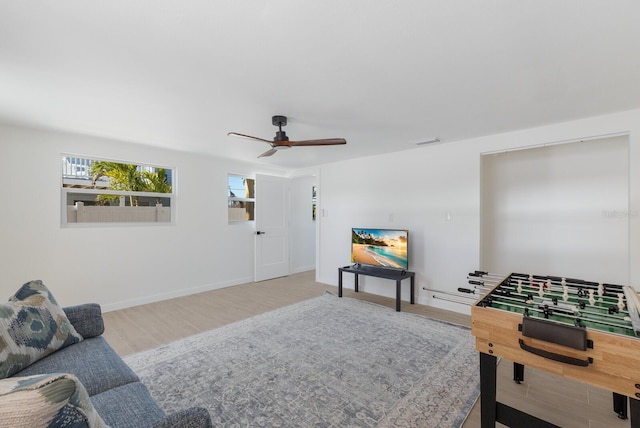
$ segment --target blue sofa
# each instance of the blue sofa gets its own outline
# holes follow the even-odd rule
[[[104,325],[100,306],[96,304],[84,304],[63,309],[72,325],[84,340],[67,346],[52,353],[16,373],[12,377],[19,377],[55,373],[69,373],[78,378],[88,393],[91,403],[104,422],[113,428],[141,428],[145,427],[162,428],[174,427],[189,428],[207,428],[212,426],[209,414],[205,408],[189,408],[166,415],[153,399],[138,377],[115,352],[103,337]]]

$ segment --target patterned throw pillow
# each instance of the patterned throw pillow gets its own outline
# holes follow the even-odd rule
[[[8,303],[0,304],[0,379],[9,377],[26,367],[59,349],[83,340],[69,321],[63,310],[59,307],[52,294],[41,281],[32,281],[25,284],[10,298]]]
[[[77,378],[70,374],[46,374],[24,377],[16,377],[0,380],[0,427],[27,428],[41,427],[56,428],[70,427],[108,428],[93,406],[86,390]]]

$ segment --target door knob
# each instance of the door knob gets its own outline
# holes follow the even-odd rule
[[[258,235],[264,234],[267,232],[260,231],[256,231],[257,236]]]

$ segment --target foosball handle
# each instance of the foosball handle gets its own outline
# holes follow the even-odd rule
[[[457,291],[459,292],[471,294],[475,294],[475,290],[473,290],[466,288],[458,288]]]
[[[592,360],[591,358],[584,360],[579,359],[551,352],[541,349],[529,346],[530,345],[525,344],[523,340],[519,339],[520,348],[526,351],[542,357],[563,363],[573,365],[584,367],[588,367]]]
[[[489,272],[480,271],[476,270],[476,271],[469,273],[468,272],[468,276],[477,277],[482,277],[489,274],[487,273]]]

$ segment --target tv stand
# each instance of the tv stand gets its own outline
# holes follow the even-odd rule
[[[414,295],[415,287],[415,273],[410,271],[365,265],[357,263],[356,264],[338,268],[339,273],[338,296],[342,298],[343,290],[343,281],[342,283],[343,272],[347,272],[354,273],[355,277],[354,286],[355,292],[359,292],[359,275],[363,275],[388,279],[396,281],[396,311],[401,312],[401,281],[410,277],[410,303],[415,305],[415,299]]]

